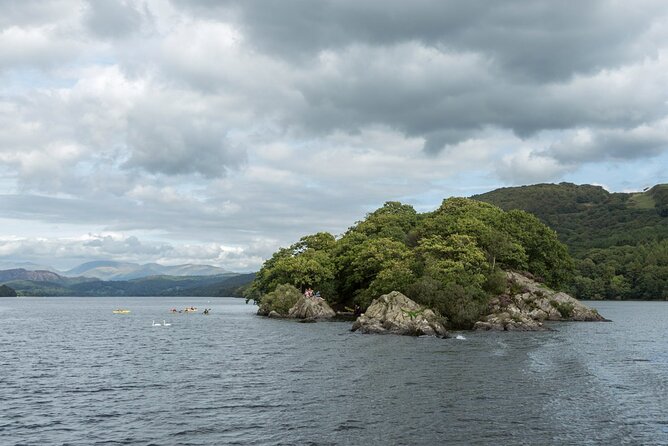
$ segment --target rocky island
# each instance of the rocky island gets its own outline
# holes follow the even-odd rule
[[[527,212],[516,210],[504,211],[493,205],[469,199],[449,198],[434,212],[419,214],[410,206],[390,201],[357,223],[339,238],[327,233],[319,233],[303,237],[290,247],[280,249],[265,263],[246,293],[247,300],[254,300],[259,306],[258,315],[311,321],[330,319],[342,311],[358,316],[351,329],[364,333],[385,333],[447,337],[447,330],[545,330],[544,321],[600,321],[604,318],[566,293],[573,275],[574,262],[554,231]]]

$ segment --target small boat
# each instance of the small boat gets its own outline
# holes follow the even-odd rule
[[[186,313],[197,313],[198,311],[199,310],[195,307],[189,307],[182,310]]]
[[[130,310],[126,309],[115,309],[111,311],[113,312],[111,313],[116,314],[127,314],[131,312]]]

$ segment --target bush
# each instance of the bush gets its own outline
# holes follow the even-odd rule
[[[434,310],[444,317],[449,327],[457,329],[470,329],[486,313],[488,304],[488,296],[480,290],[473,288],[468,289],[459,284],[453,282],[444,284],[428,276],[424,276],[407,288],[407,295],[418,303]]]
[[[459,329],[469,329],[486,314],[488,307],[488,296],[478,290],[472,289],[467,289],[458,284],[450,283],[445,286],[444,292],[447,297],[445,303],[445,314],[449,320],[451,328]]]
[[[488,275],[484,284],[483,285],[483,289],[488,293],[493,295],[497,295],[501,294],[505,292],[508,286],[508,281],[505,273],[501,270],[497,268]]]
[[[574,306],[572,303],[566,302],[559,302],[551,299],[550,303],[560,314],[564,319],[570,318],[573,314]]]
[[[417,303],[437,311],[443,316],[445,308],[444,304],[447,299],[442,287],[441,282],[429,276],[423,276],[407,288],[406,295]]]
[[[272,310],[282,315],[287,315],[290,308],[292,308],[302,295],[302,294],[295,286],[288,284],[277,285],[275,290],[264,295],[261,300],[259,308],[259,314],[269,314]]]

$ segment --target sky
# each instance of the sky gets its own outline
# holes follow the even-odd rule
[[[28,261],[63,269],[91,260],[211,264],[235,271],[255,271],[277,248],[295,243],[301,236],[325,230],[338,235],[385,202],[395,200],[413,205],[420,212],[432,210],[446,197],[474,195],[500,187],[562,181],[603,185],[608,191],[638,191],[668,179],[668,2],[661,0],[558,2],[554,1],[346,0],[185,1],[170,0],[0,0],[0,264]]]

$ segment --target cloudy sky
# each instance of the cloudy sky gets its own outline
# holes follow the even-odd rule
[[[668,151],[668,2],[661,0],[559,2],[555,1],[339,0],[194,1],[170,0],[0,0],[0,262],[32,261],[64,269],[90,259],[212,264],[239,271],[255,270],[277,247],[288,245],[303,235],[323,230],[338,234],[388,199],[411,203],[420,211],[432,210],[447,196],[468,196],[504,186],[563,181],[600,184],[612,191],[628,191],[667,181]]]

